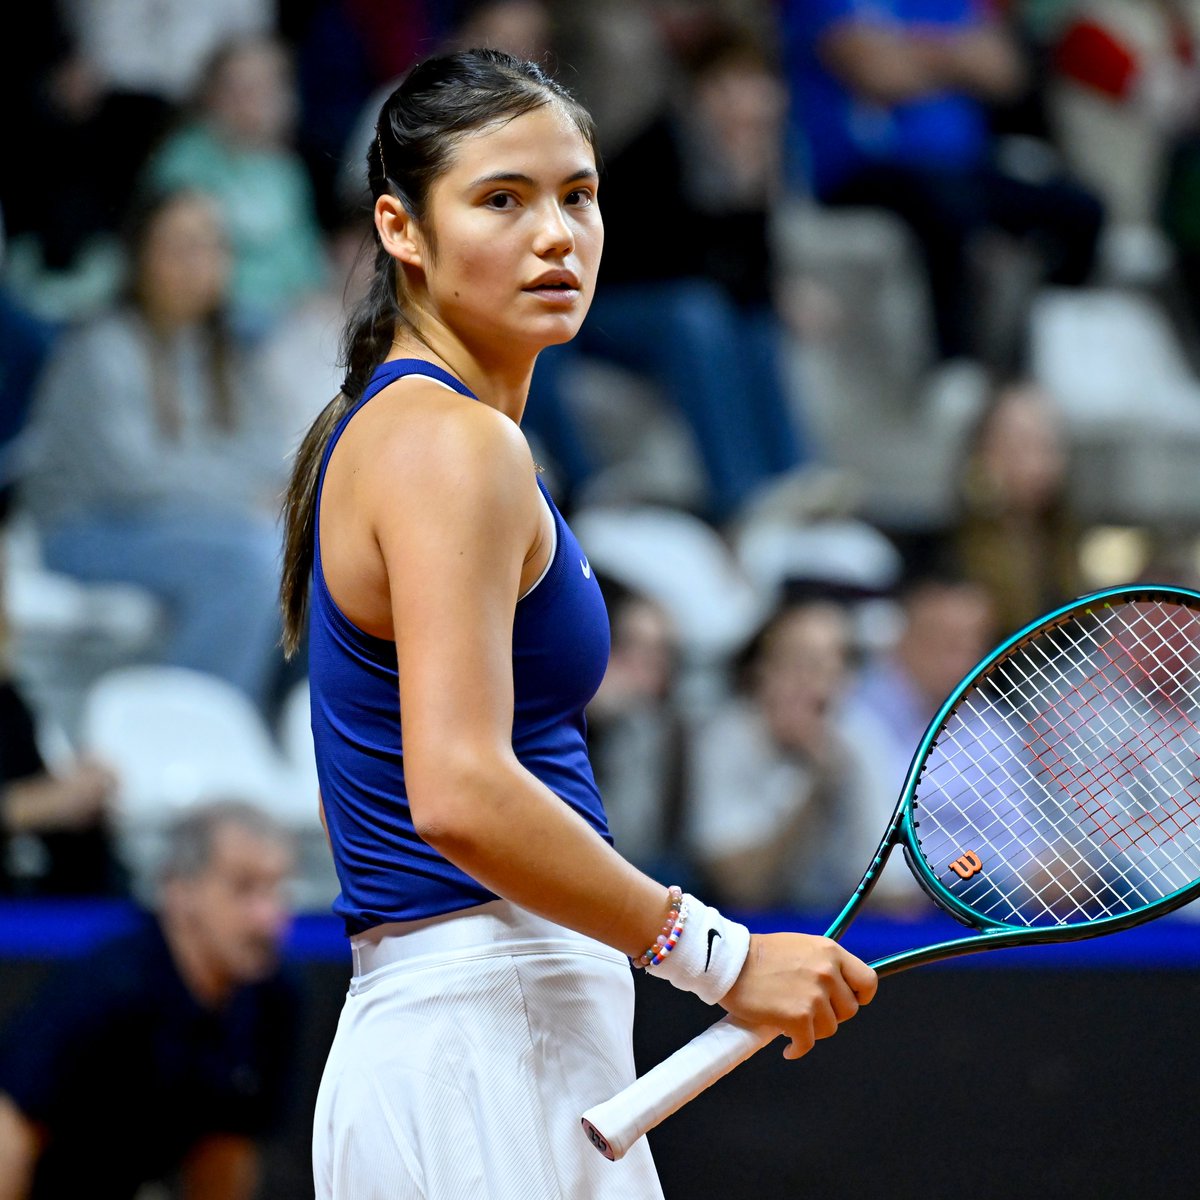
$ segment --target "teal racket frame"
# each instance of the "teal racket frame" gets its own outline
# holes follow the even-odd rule
[[[1165,585],[1143,584],[1108,588],[1084,595],[1025,626],[992,650],[963,678],[933,717],[913,757],[897,807],[877,851],[856,890],[824,934],[836,941],[848,930],[880,876],[894,848],[901,846],[915,878],[934,903],[961,923],[977,930],[976,934],[888,955],[869,964],[883,977],[911,968],[982,951],[1027,945],[1054,944],[1097,937],[1131,928],[1184,906],[1200,894],[1200,878],[1152,902],[1107,917],[1042,926],[1027,926],[989,920],[961,901],[936,877],[918,846],[914,814],[916,792],[931,748],[965,693],[996,664],[1034,637],[1083,613],[1140,600],[1188,604],[1200,613],[1200,591]]]

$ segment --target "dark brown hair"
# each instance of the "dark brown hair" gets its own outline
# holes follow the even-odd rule
[[[563,105],[587,140],[595,145],[593,120],[572,95],[535,64],[492,49],[477,49],[432,57],[415,66],[383,104],[366,162],[371,203],[386,193],[396,197],[417,221],[423,220],[432,184],[447,169],[460,138],[487,125],[509,120],[553,102]],[[342,362],[347,371],[341,390],[314,421],[297,451],[284,504],[285,540],[280,596],[284,622],[283,647],[290,657],[299,646],[306,617],[315,540],[317,486],[324,455],[332,434],[363,393],[375,369],[387,357],[399,324],[410,324],[405,311],[403,277],[375,233],[373,279],[342,331]],[[432,230],[424,230],[427,242],[433,247]]]

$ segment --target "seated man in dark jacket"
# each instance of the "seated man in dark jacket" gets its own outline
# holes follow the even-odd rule
[[[280,950],[288,919],[285,889],[294,864],[290,838],[256,808],[229,800],[186,811],[171,831],[162,867],[158,912],[141,914],[127,934],[57,968],[0,1037],[0,1199],[47,1200],[86,1195],[94,1200],[131,1200],[145,1182],[178,1179],[195,1200],[250,1200],[258,1185],[260,1143],[280,1122],[291,1086],[298,992],[280,968]]]

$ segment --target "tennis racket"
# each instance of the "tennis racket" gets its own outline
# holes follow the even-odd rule
[[[837,941],[844,935],[874,887],[892,851],[900,845],[912,873],[933,902],[975,931],[972,935],[892,954],[869,964],[883,977],[922,965],[991,949],[1083,939],[1124,930],[1179,908],[1200,892],[1200,592],[1148,585],[1113,588],[1085,596],[1022,628],[979,663],[944,702],[917,748],[894,814],[860,884],[825,935]],[[583,1113],[582,1126],[594,1146],[609,1159],[620,1159],[637,1139],[779,1035],[775,1029],[746,1026],[728,1015],[610,1099]]]

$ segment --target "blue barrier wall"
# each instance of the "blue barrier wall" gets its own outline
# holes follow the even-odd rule
[[[884,981],[877,1001],[800,1063],[785,1063],[780,1041],[739,1068],[672,1118],[650,1136],[669,1200],[831,1200],[835,1198],[1018,1200],[1031,1196],[1075,1200],[1200,1194],[1188,1145],[1200,1111],[1194,1031],[1200,1007],[1200,924],[1176,915],[1124,933],[1073,945],[991,953],[917,970]],[[294,925],[287,952],[303,976],[308,993],[296,1114],[284,1136],[270,1147],[263,1200],[304,1200],[312,1195],[308,1169],[308,1120],[324,1054],[333,1032],[349,972],[345,941],[332,917],[305,915]],[[130,912],[124,905],[0,904],[0,1018],[31,992],[56,956],[76,953],[128,923]],[[707,1026],[719,1013],[639,972],[635,1052],[641,1071]],[[952,922],[899,922],[863,917],[846,938],[847,946],[868,958],[957,933]],[[819,918],[779,912],[755,917],[756,928],[819,931]]]

